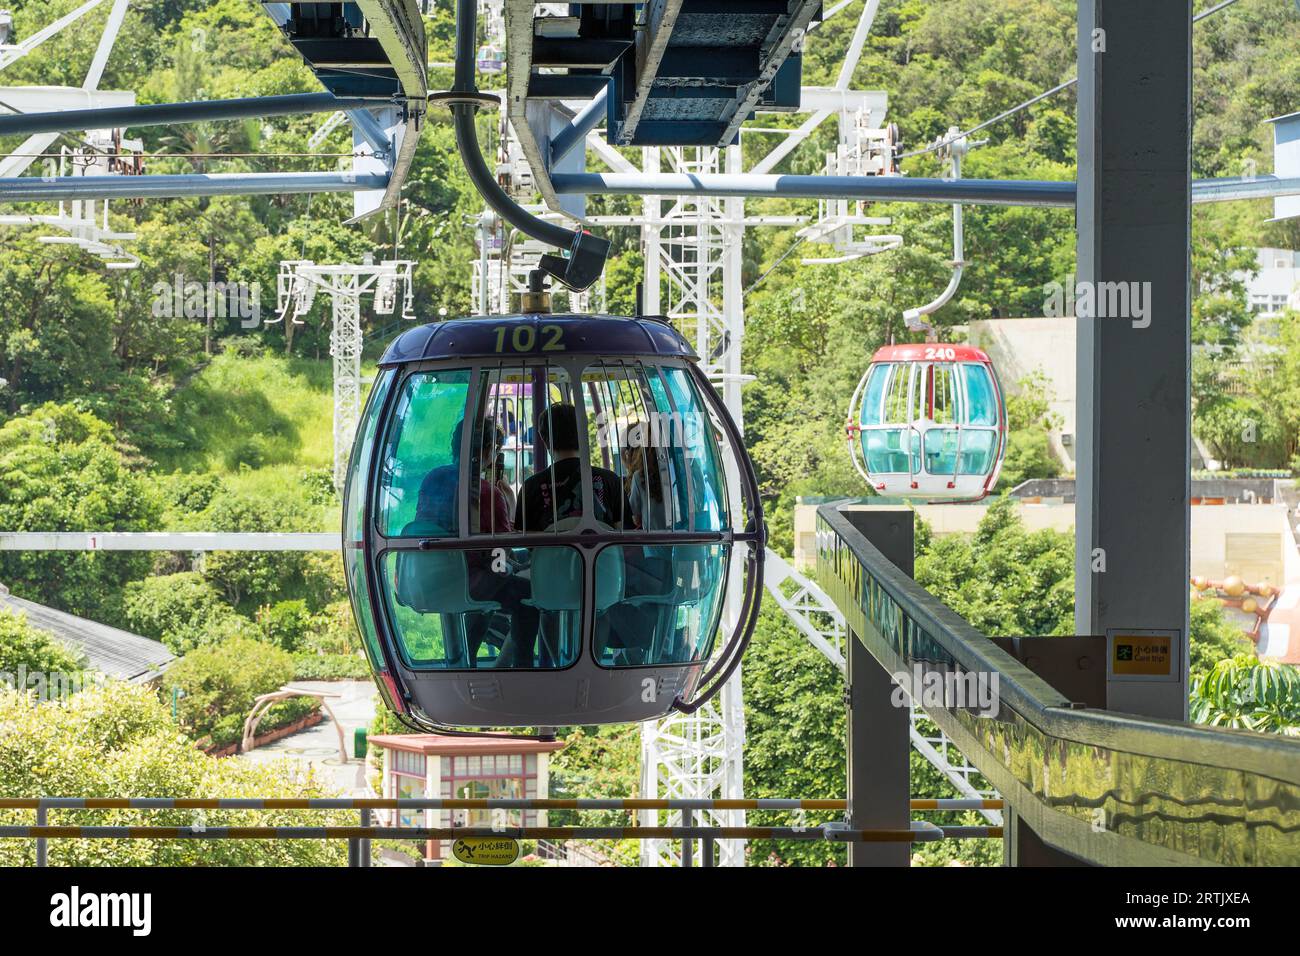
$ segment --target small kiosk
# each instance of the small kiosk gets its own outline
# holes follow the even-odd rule
[[[510,739],[482,737],[458,737],[419,734],[415,735],[382,735],[369,738],[369,745],[384,750],[383,796],[387,798],[500,799],[545,798],[548,794],[548,755],[563,748],[562,741],[547,742],[525,737]],[[492,826],[491,810],[404,810],[386,812],[388,825],[406,827]],[[546,811],[509,811],[511,826],[546,826]],[[448,855],[447,841],[430,840],[426,848],[426,863],[437,865]]]

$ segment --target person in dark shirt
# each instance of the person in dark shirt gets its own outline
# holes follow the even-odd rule
[[[417,498],[416,521],[430,522],[446,534],[456,535],[459,529],[458,494],[460,475],[459,457],[464,423],[463,419],[454,428],[451,440],[452,463],[431,470],[422,481]],[[470,485],[471,513],[477,515],[477,527],[471,527],[471,533],[510,532],[512,528],[507,500],[499,488],[481,476],[476,487]],[[494,461],[505,438],[501,430],[490,418],[483,420],[479,448],[472,453],[480,468]]]
[[[524,483],[517,501],[514,523],[515,530],[534,533],[546,530],[566,519],[584,516],[578,422],[576,408],[566,404],[550,405],[541,415],[538,426],[538,437],[545,446],[553,462],[551,467],[528,478]],[[591,472],[595,520],[614,529],[635,530],[634,512],[627,498],[622,477],[607,469],[593,465]],[[602,644],[608,641],[609,618],[606,613],[597,617],[596,627]],[[548,612],[542,615],[542,632],[554,634],[558,624]],[[535,651],[534,645],[519,646],[517,652],[530,659]]]
[[[526,533],[544,531],[563,519],[584,515],[577,413],[573,405],[551,405],[540,416],[538,435],[553,460],[551,467],[530,477],[525,481],[517,502],[513,528]],[[634,529],[633,511],[627,500],[622,480],[616,473],[594,465],[591,469],[595,520],[614,528]]]

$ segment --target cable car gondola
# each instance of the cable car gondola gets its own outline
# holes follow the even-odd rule
[[[978,500],[988,494],[996,484],[1006,450],[1007,422],[1003,392],[988,354],[972,346],[924,343],[881,347],[874,355],[851,400],[847,430],[849,451],[858,471],[880,495],[931,500],[957,499]]]
[[[700,707],[733,673],[756,622],[762,583],[763,529],[756,479],[736,428],[684,339],[662,319],[531,314],[450,320],[409,330],[393,342],[381,360],[353,448],[344,500],[344,555],[352,607],[383,698],[401,718],[422,729],[568,725],[640,721]],[[724,596],[739,597],[734,625],[715,654]]]

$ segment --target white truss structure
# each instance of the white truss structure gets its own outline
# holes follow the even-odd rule
[[[281,261],[277,285],[277,322],[286,318],[300,325],[313,306],[318,291],[330,296],[332,317],[330,351],[333,361],[333,476],[336,489],[342,491],[349,456],[361,410],[361,358],[363,343],[361,315],[363,297],[371,295],[376,315],[393,315],[401,299],[401,319],[413,320],[413,262],[409,260],[387,260],[377,263],[368,255],[361,264],[320,265],[306,260]]]
[[[766,556],[765,584],[770,596],[811,643],[844,674],[847,667],[845,642],[848,634],[842,614],[820,587],[797,571],[781,556],[769,549]],[[962,796],[974,799],[997,799],[999,795],[994,790],[977,786],[974,777],[979,774],[950,739],[927,718],[923,710],[909,697],[910,720],[909,735],[912,747],[942,774]],[[1001,825],[1002,815],[998,810],[981,811],[990,824]]]
[[[818,221],[798,232],[805,241],[832,245],[839,255],[827,258],[803,258],[803,264],[838,264],[900,247],[904,241],[902,235],[859,235],[863,228],[889,226],[893,221],[886,217],[874,217],[867,214],[865,200],[820,199]],[[897,174],[895,156],[897,132],[894,126],[874,127],[870,108],[841,111],[838,146],[836,150],[827,154],[824,171],[827,176],[877,176]]]
[[[650,198],[644,200],[642,239],[645,260],[644,311],[670,317],[695,347],[706,373],[717,386],[730,413],[743,434],[740,361],[744,319],[741,279],[741,250],[745,225],[743,200],[704,197]],[[738,667],[720,695],[695,714],[678,714],[642,725],[640,792],[646,799],[668,794],[678,798],[740,798],[743,794],[743,750],[745,735],[741,671]],[[740,147],[721,148],[645,148],[643,158],[647,172],[658,173],[666,161],[669,171],[682,173],[739,172]],[[738,617],[742,572],[737,549],[723,611],[722,633],[730,633]],[[678,852],[670,841],[645,840],[640,847],[642,866],[677,865]],[[744,864],[744,843],[724,840],[719,846],[719,866],[736,866]],[[697,825],[740,826],[739,811],[700,811]],[[643,813],[643,825],[653,825],[660,813],[649,811]],[[681,812],[667,813],[668,825],[679,825]],[[738,475],[728,472],[728,486],[739,489]]]
[[[61,147],[56,155],[49,154],[61,134],[41,133],[29,136],[13,152],[0,158],[0,177],[17,177],[41,158],[47,176],[92,176],[141,174],[142,141],[123,139],[123,129],[88,130],[77,148]],[[61,235],[44,235],[38,241],[47,244],[74,245],[105,260],[108,269],[134,269],[140,261],[120,244],[135,238],[135,233],[113,231],[109,224],[108,200],[61,200],[56,214],[0,216],[0,225],[41,226],[60,231]],[[0,87],[0,101],[21,113],[135,105],[134,92],[97,90],[127,10],[129,0],[113,0],[98,44],[81,87]],[[107,0],[89,0],[16,44],[9,42],[12,28],[0,21],[4,37],[0,41],[0,71],[20,59],[98,7]]]

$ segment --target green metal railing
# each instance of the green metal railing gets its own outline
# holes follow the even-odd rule
[[[1046,843],[1085,861],[1105,865],[1300,865],[1300,740],[1087,709],[1074,704],[934,598],[882,555],[833,504],[818,509],[817,564],[819,583],[835,603],[858,640],[890,673],[959,674],[995,679],[998,705],[994,717],[967,707],[925,707],[927,713],[1003,796],[1007,805]]]

